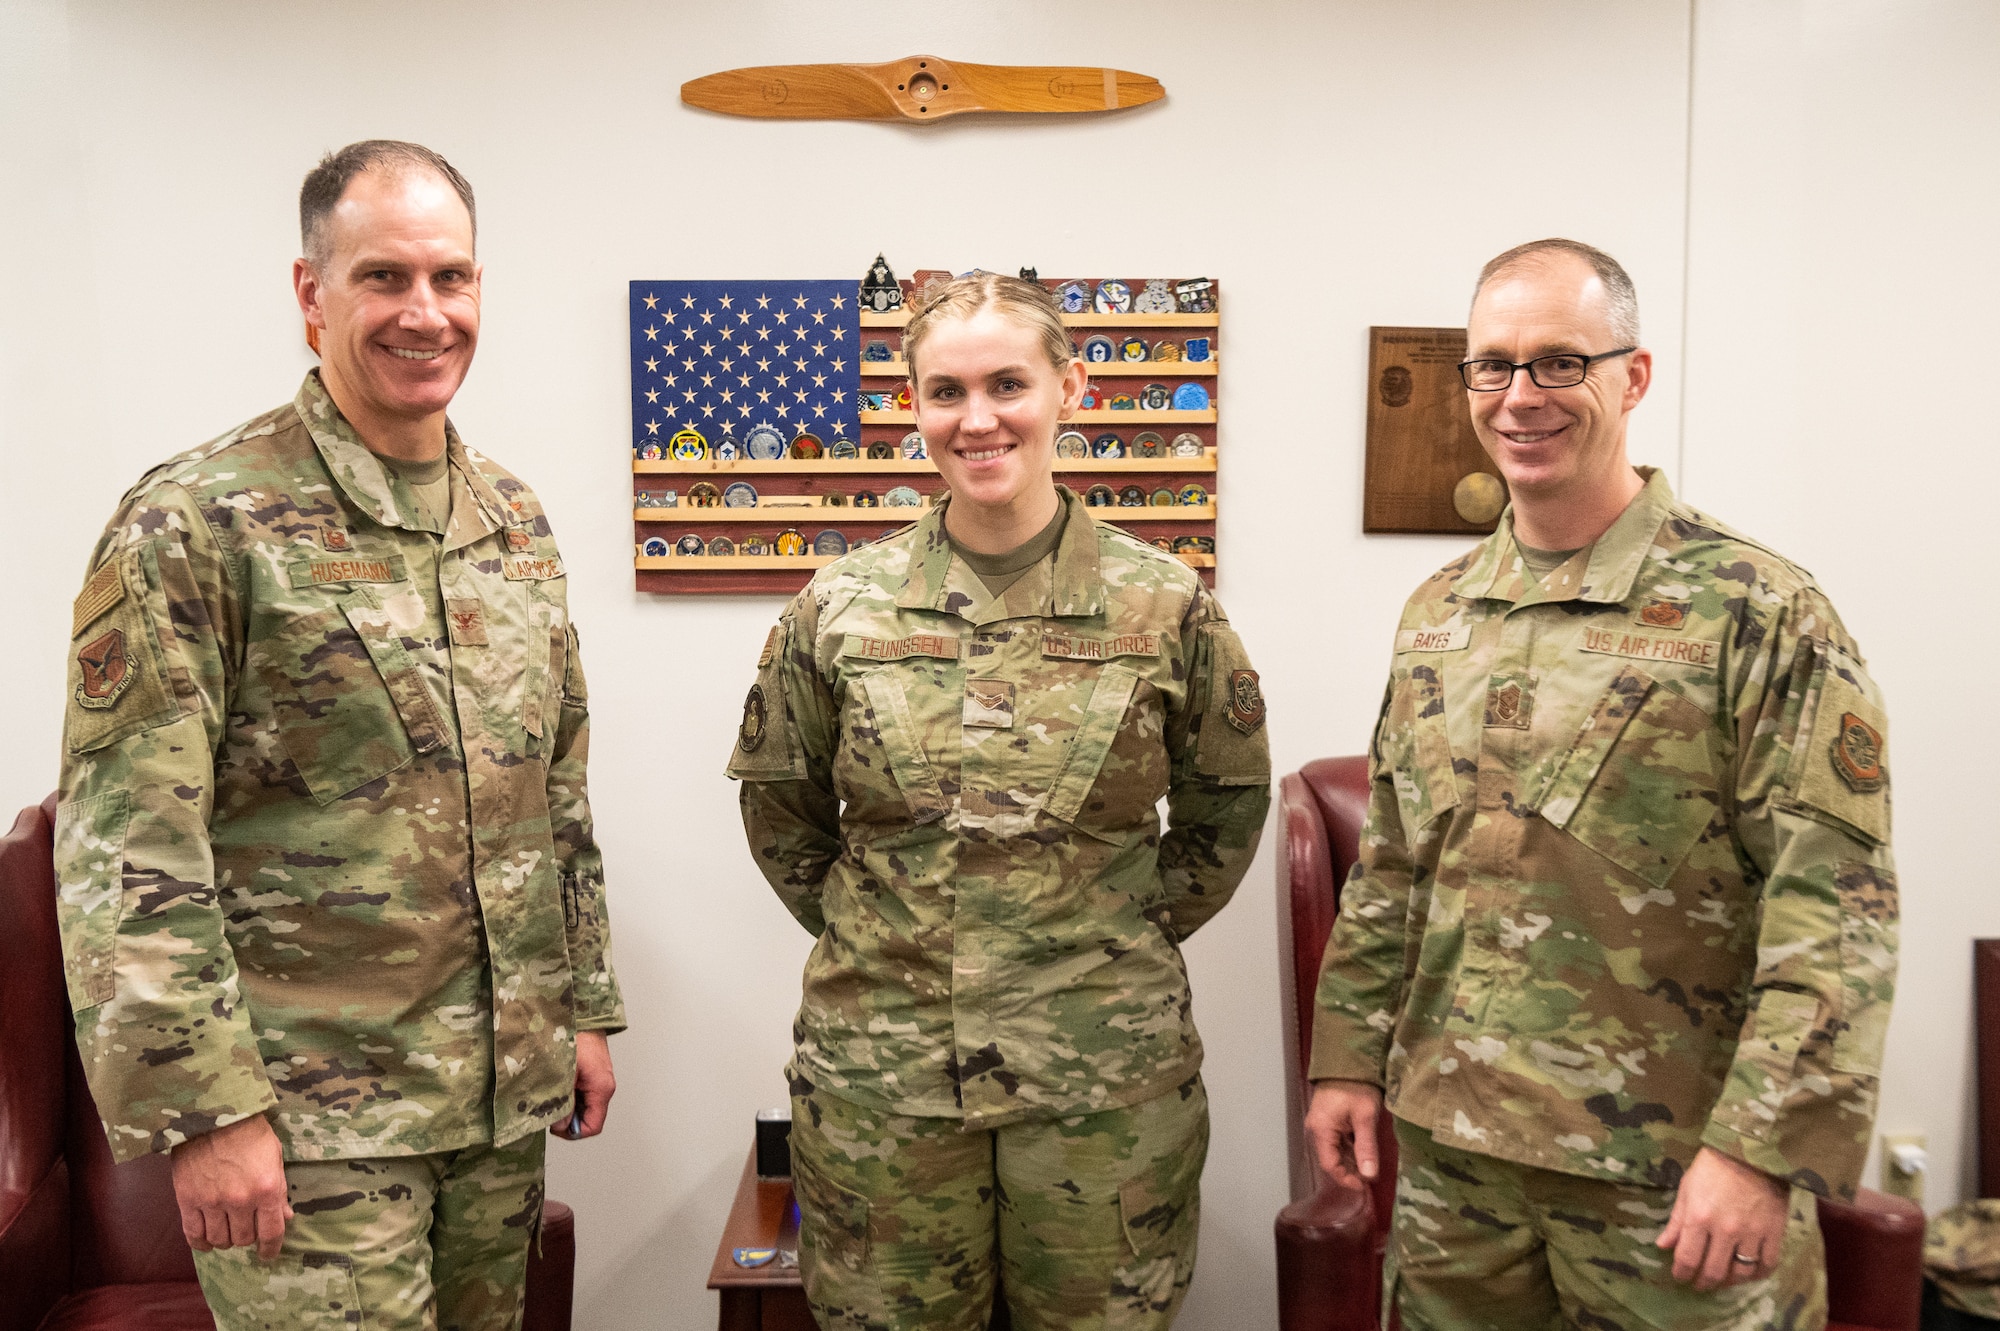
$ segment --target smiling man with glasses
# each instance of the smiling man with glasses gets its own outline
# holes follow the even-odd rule
[[[1488,263],[1475,291],[1462,374],[1476,432],[1508,485],[1511,502],[1492,537],[1427,580],[1407,602],[1371,758],[1371,813],[1319,979],[1308,1128],[1322,1169],[1348,1182],[1376,1175],[1376,1116],[1393,1113],[1400,1172],[1386,1289],[1407,1328],[1811,1328],[1825,1325],[1825,1281],[1813,1194],[1852,1199],[1867,1150],[1896,963],[1897,890],[1889,846],[1886,716],[1857,648],[1810,574],[1675,499],[1661,472],[1629,463],[1626,425],[1652,380],[1630,276],[1607,254],[1570,240],[1541,240]]]

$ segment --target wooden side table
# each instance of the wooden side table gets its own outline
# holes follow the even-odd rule
[[[745,1247],[774,1248],[797,1255],[799,1219],[790,1179],[760,1179],[755,1172],[755,1150],[751,1149],[711,1269],[707,1287],[720,1293],[719,1331],[815,1331],[815,1323],[805,1297],[796,1264],[781,1267],[782,1257],[763,1267],[743,1268],[734,1262],[734,1250]]]

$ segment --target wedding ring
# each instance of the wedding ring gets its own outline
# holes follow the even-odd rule
[[[1738,1252],[1732,1254],[1732,1262],[1753,1267],[1759,1265],[1759,1258]]]

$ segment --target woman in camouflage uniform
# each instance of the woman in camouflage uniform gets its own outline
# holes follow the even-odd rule
[[[787,608],[766,642],[731,762],[754,856],[788,910],[816,936],[795,1031],[793,1156],[806,1290],[825,1328],[984,1328],[1003,1297],[1016,1328],[1167,1327],[1192,1274],[1208,1116],[1180,941],[1223,906],[1249,864],[1268,806],[1269,761],[1258,680],[1215,598],[1180,560],[1101,522],[1053,476],[1055,433],[1080,403],[1088,378],[1046,290],[1030,282],[981,273],[927,287],[903,336],[917,421],[950,492],[917,523],[828,564]]]

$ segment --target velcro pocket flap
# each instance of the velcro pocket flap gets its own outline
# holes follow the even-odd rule
[[[1128,667],[1112,665],[1102,669],[1094,686],[1084,722],[1071,737],[1062,768],[1050,791],[1046,806],[1052,816],[1074,824],[1106,760],[1140,677]],[[1122,833],[1106,835],[1108,839],[1122,840]]]
[[[916,741],[917,730],[900,680],[889,670],[875,670],[860,678],[876,716],[882,743],[896,781],[915,823],[924,824],[944,817],[951,807],[930,765]]]
[[[81,1012],[110,1000],[115,994],[114,962],[117,936],[123,913],[123,870],[126,832],[129,825],[129,793],[123,789],[64,804],[57,811],[54,833],[54,859],[67,988],[73,1012]]]
[[[434,751],[445,745],[449,733],[418,668],[401,642],[401,636],[372,593],[364,587],[341,601],[343,612],[366,649],[388,691],[414,750],[422,754]],[[545,678],[546,660],[544,655],[541,672],[536,672],[536,684]]]
[[[1596,702],[1562,761],[1552,773],[1538,805],[1542,817],[1648,884],[1660,888],[1671,878],[1716,813],[1717,733],[1707,713],[1634,667],[1625,667]]]

